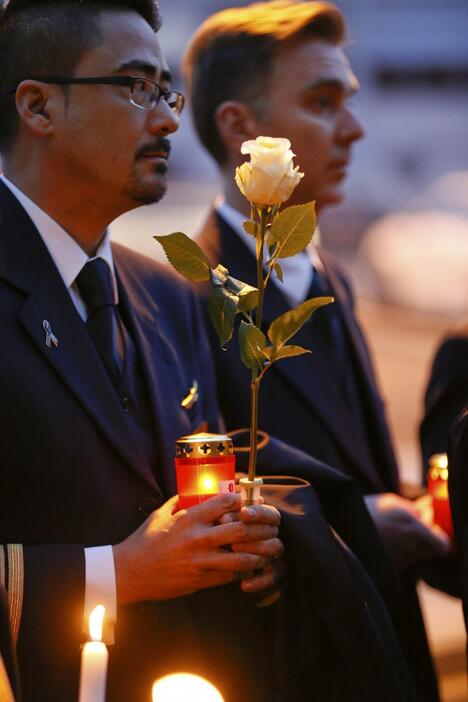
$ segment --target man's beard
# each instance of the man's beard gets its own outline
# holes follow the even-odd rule
[[[150,179],[150,182],[145,182],[141,175],[133,173],[124,189],[125,194],[132,200],[141,205],[146,205],[155,203],[160,201],[165,194],[167,189],[167,181],[165,175],[168,167],[164,164],[159,164],[155,169],[157,177],[153,175]]]
[[[135,156],[134,167],[127,183],[124,188],[125,194],[140,205],[152,204],[160,201],[165,194],[167,189],[167,182],[166,175],[168,167],[166,163],[159,163],[155,165],[151,174],[146,178],[142,176],[138,169],[141,160],[145,158],[145,154],[157,152],[163,152],[169,156],[170,150],[170,143],[168,139],[160,137],[155,144],[146,145],[138,150]]]

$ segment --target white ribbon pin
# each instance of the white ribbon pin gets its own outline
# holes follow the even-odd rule
[[[59,344],[58,338],[54,334],[51,328],[49,321],[43,319],[43,328],[46,334],[46,346],[50,349],[53,345],[56,349]]]

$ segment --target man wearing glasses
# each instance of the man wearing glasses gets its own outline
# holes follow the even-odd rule
[[[106,604],[107,642],[116,641],[111,650],[107,700],[135,702],[149,699],[152,679],[183,668],[205,673],[216,682],[216,663],[227,676],[226,661],[214,649],[208,663],[198,637],[208,618],[226,630],[231,606],[243,590],[255,593],[273,583],[267,565],[283,551],[278,534],[279,512],[267,505],[240,511],[239,497],[224,494],[184,512],[177,512],[172,459],[176,439],[204,427],[217,431],[219,423],[210,358],[193,294],[168,273],[141,256],[109,243],[106,228],[115,217],[139,205],[158,201],[164,195],[171,134],[177,130],[184,96],[170,89],[170,75],[156,38],[160,16],[154,0],[100,2],[11,0],[0,12],[0,150],[4,167],[0,191],[0,385],[2,401],[0,427],[0,579],[8,591],[12,633],[17,646],[25,702],[76,701],[83,622],[96,604]],[[180,403],[197,381],[198,399],[189,407]],[[238,580],[243,572],[250,573],[240,586],[218,588]],[[230,660],[235,672],[240,661]]]

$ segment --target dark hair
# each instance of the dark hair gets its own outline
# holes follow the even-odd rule
[[[337,45],[344,41],[345,27],[343,17],[336,6],[328,2],[294,2],[290,0],[273,0],[225,10],[212,15],[200,26],[191,39],[183,58],[183,72],[191,105],[194,124],[202,143],[217,162],[222,166],[226,160],[225,149],[216,127],[215,112],[219,105],[226,100],[239,100],[261,109],[274,55],[279,45],[300,36],[316,38]]]
[[[8,94],[10,89],[26,78],[57,74],[57,66],[63,75],[72,75],[83,54],[88,50],[97,47],[102,39],[100,19],[103,11],[133,10],[142,16],[156,33],[160,27],[160,20],[158,0],[73,0],[11,0],[1,5],[0,14],[0,151],[7,151],[16,136],[19,120],[15,104],[14,95]]]

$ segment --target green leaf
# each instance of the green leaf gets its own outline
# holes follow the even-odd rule
[[[248,311],[252,310],[256,308],[258,303],[258,289],[246,284],[239,292],[239,305],[243,310]]]
[[[258,224],[250,220],[248,220],[243,222],[243,227],[246,232],[250,235],[256,238],[259,227]]]
[[[239,328],[238,335],[238,342],[240,351],[241,359],[246,366],[252,370],[260,370],[266,362],[265,356],[262,352],[268,344],[265,336],[259,328],[253,325],[242,321]]]
[[[273,267],[275,273],[277,278],[282,282],[283,282],[283,274],[282,269],[279,263],[275,263]]]
[[[295,345],[287,345],[279,348],[273,346],[266,349],[263,352],[271,362],[272,362],[286,358],[293,357],[308,353],[311,353],[311,351],[302,347]]]
[[[314,312],[319,308],[334,301],[334,297],[317,297],[307,300],[297,307],[285,313],[273,321],[270,326],[268,332],[268,336],[274,347],[278,348],[284,345],[293,335],[297,333]]]
[[[165,236],[153,236],[162,246],[169,262],[178,272],[190,280],[196,282],[205,281],[210,280],[210,265],[207,257],[200,247],[191,239],[185,234],[181,232],[175,232]]]
[[[312,239],[316,226],[316,222],[314,202],[310,202],[302,205],[291,206],[280,212],[273,222],[269,240],[269,245],[277,241],[279,245],[276,254],[278,258],[284,258],[296,255],[305,249]]]
[[[222,347],[231,339],[237,310],[238,297],[231,294],[222,287],[216,286],[211,291],[208,300],[208,304],[210,317],[217,333]]]

